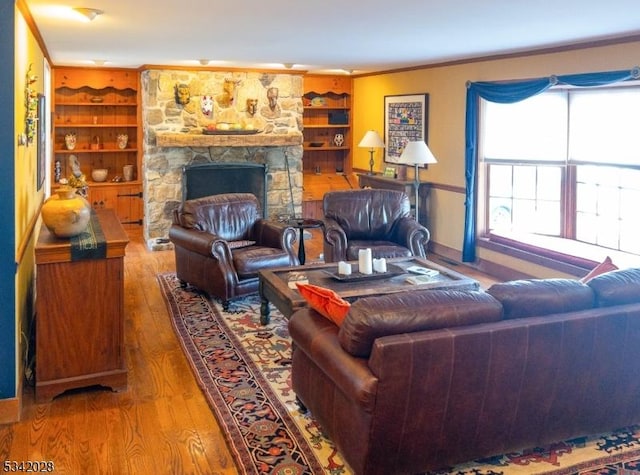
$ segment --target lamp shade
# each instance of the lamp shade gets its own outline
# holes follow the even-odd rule
[[[372,130],[368,130],[358,145],[359,147],[370,148],[384,148],[385,146],[384,142],[380,136],[376,131]]]
[[[413,165],[432,164],[438,162],[424,141],[412,141],[407,143],[400,157],[398,162],[402,164]]]

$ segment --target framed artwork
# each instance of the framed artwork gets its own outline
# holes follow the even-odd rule
[[[428,94],[409,94],[405,95],[384,96],[384,123],[385,161],[391,163],[397,163],[407,142],[423,140],[427,143],[428,119]]]
[[[37,190],[41,189],[44,183],[46,172],[46,156],[47,136],[46,105],[45,96],[42,94],[38,94],[37,101],[38,101],[37,108],[37,158]]]
[[[394,167],[385,167],[385,169],[383,175],[383,176],[388,177],[394,178],[396,175],[396,168]]]

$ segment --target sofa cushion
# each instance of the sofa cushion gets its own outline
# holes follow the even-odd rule
[[[350,303],[344,300],[336,293],[333,290],[311,284],[299,283],[295,283],[302,297],[306,300],[310,307],[314,309],[326,318],[334,322],[337,326],[341,326],[344,319],[350,308]]]
[[[228,241],[227,243],[230,249],[238,249],[244,247],[252,246],[256,244],[256,241],[250,240],[239,240],[235,241]]]
[[[586,284],[595,292],[596,305],[599,307],[605,307],[624,304],[640,302],[640,268],[630,268],[606,273],[595,277]]]
[[[596,266],[586,275],[580,279],[580,282],[587,283],[595,277],[610,271],[618,270],[618,267],[614,264],[608,255],[603,261]]]
[[[501,302],[504,309],[504,318],[507,319],[546,315],[587,309],[594,307],[594,297],[593,292],[589,286],[573,279],[530,279],[526,280],[518,280],[495,284],[486,291]]]
[[[237,274],[240,279],[245,279],[258,278],[258,272],[263,269],[279,267],[285,267],[291,265],[288,252],[281,249],[263,246],[249,246],[241,247],[234,250],[232,255],[233,265]]]
[[[341,346],[348,352],[355,356],[367,357],[371,352],[372,345],[377,338],[390,335],[414,332],[496,321],[502,319],[502,308],[499,302],[488,294],[480,291],[428,290],[403,292],[379,296],[362,298],[353,303],[341,327],[338,335]]]

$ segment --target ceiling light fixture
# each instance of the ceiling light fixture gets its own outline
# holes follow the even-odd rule
[[[294,65],[293,63],[283,63],[283,66],[287,69],[292,69]]]
[[[205,66],[210,64],[210,60],[208,59],[200,59],[198,60],[201,65]]]
[[[91,8],[80,7],[76,7],[72,9],[81,15],[85,18],[86,18],[86,21],[92,21],[98,16],[103,14],[104,12],[102,10]]]
[[[94,58],[93,63],[98,66],[102,66],[105,65],[106,61],[107,60],[99,59],[95,59]]]

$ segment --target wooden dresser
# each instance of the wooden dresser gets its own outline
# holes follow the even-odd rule
[[[122,391],[127,385],[127,372],[124,339],[124,257],[128,238],[113,209],[105,209],[96,211],[106,242],[106,258],[71,260],[71,240],[57,238],[43,225],[35,248],[36,270],[36,401],[47,401],[69,389],[99,385]]]

